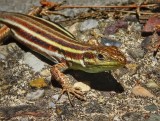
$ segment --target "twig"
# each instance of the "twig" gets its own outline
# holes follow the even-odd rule
[[[139,5],[135,5],[121,6],[84,6],[74,5],[76,6],[70,5],[66,5],[64,6],[59,6],[60,9],[71,8],[137,8],[138,6]],[[156,4],[151,4],[149,5],[141,5],[140,8],[153,7],[159,6]]]
[[[134,11],[130,11],[120,10],[115,10],[115,12],[120,12],[129,13],[136,14],[138,13]],[[157,15],[160,15],[159,13],[155,13],[147,12],[140,12],[140,14],[147,15],[155,15],[153,14]]]

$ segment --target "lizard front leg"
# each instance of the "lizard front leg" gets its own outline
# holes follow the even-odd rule
[[[71,94],[78,98],[82,100],[85,100],[83,96],[82,90],[81,92],[79,88],[75,88],[71,85],[70,81],[70,77],[64,74],[63,72],[68,69],[68,65],[65,63],[59,63],[55,65],[54,65],[51,70],[51,73],[53,77],[57,80],[62,87],[62,92],[58,99],[58,101],[65,92],[66,92],[68,96],[70,103],[73,104],[71,103],[70,94]]]

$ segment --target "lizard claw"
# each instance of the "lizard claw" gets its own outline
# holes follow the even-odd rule
[[[70,97],[71,94],[75,96],[77,98],[84,101],[87,100],[83,97],[83,93],[80,88],[70,86],[69,84],[68,86],[64,86],[60,95],[58,98],[58,100],[61,98],[64,93],[67,93],[68,97],[69,100],[72,106],[73,106],[71,99],[71,95]]]

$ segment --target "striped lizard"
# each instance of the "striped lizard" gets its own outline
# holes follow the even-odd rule
[[[76,41],[74,36],[64,28],[57,24],[35,16],[37,13],[41,13],[43,10],[49,6],[51,2],[47,2],[46,0],[40,0],[42,1],[46,1],[45,5],[38,7],[32,11],[27,15],[19,13],[8,12],[0,11],[0,21],[4,26],[0,30],[0,40],[2,40],[9,35],[13,36],[18,41],[29,48],[41,54],[55,63],[56,64],[52,66],[51,71],[52,76],[59,82],[62,87],[62,92],[60,98],[66,91],[70,101],[70,94],[72,94],[76,97],[83,100],[83,95],[82,91],[78,89],[73,87],[70,82],[70,78],[62,72],[66,71],[64,70],[70,69],[81,70],[90,73],[97,73],[110,70],[116,69],[125,65],[126,61],[125,56],[119,51],[117,47],[111,46],[104,46],[102,45],[96,46],[89,44]]]

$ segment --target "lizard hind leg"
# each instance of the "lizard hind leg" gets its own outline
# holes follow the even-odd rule
[[[62,17],[68,17],[66,16],[65,15],[58,12],[51,11],[54,10],[59,10],[63,9],[60,7],[63,3],[64,5],[64,2],[60,3],[47,1],[48,0],[40,0],[40,3],[43,8],[40,14],[43,15],[47,16],[52,14],[64,16]]]
[[[3,41],[9,34],[10,36],[11,31],[10,28],[5,25],[3,25],[0,29],[0,43],[1,45]],[[41,7],[36,7],[32,9],[28,14],[28,15],[32,16],[36,16],[40,14],[43,8]]]
[[[5,25],[3,25],[0,29],[0,44],[2,44],[4,39],[9,35],[11,31],[10,32],[10,28],[9,28]]]
[[[40,0],[40,2],[41,6],[33,6],[31,10],[28,14],[28,15],[35,16],[42,16],[43,15],[48,16],[50,14],[56,14],[64,16],[65,15],[52,11],[49,10],[57,7],[61,5],[61,4],[54,2],[50,2],[46,0]]]

